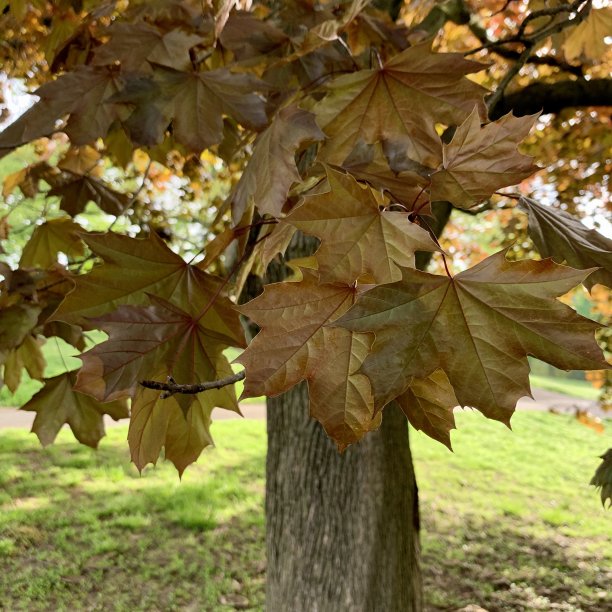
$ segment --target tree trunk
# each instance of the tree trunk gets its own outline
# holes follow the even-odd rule
[[[268,442],[266,494],[267,546],[267,575],[266,608],[271,612],[382,612],[418,611],[422,609],[421,578],[419,568],[419,525],[417,490],[409,446],[406,417],[394,406],[386,407],[381,428],[340,455],[319,424],[308,416],[307,387],[303,383],[287,393],[268,400],[267,432]]]
[[[307,388],[304,382],[283,395],[267,400],[268,449],[266,475],[267,567],[266,607],[269,612],[408,612],[422,610],[422,592],[419,565],[419,526],[417,489],[408,440],[407,419],[396,406],[386,406],[380,428],[340,455],[317,421],[309,417]],[[317,241],[297,233],[288,251],[291,259],[313,253]],[[283,266],[273,265],[268,269],[267,280],[272,283],[282,280],[288,271]],[[249,293],[258,292],[257,288],[251,287]]]

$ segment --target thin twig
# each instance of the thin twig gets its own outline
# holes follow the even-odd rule
[[[111,223],[107,229],[107,233],[110,232],[120,217],[124,215],[129,208],[133,205],[141,192],[144,189],[153,160],[150,159],[144,172],[142,181],[140,185],[127,203]]]
[[[219,380],[190,384],[178,384],[170,375],[166,383],[157,381],[147,380],[140,381],[140,385],[149,389],[164,391],[161,396],[161,399],[165,399],[177,393],[182,394],[191,394],[191,395],[210,390],[219,389],[233,384],[246,378],[244,370],[231,376]]]
[[[512,67],[506,74],[495,91],[487,100],[487,107],[489,111],[494,108],[496,104],[500,101],[503,96],[505,90],[513,79],[525,64],[531,54],[532,46],[529,44],[521,54],[519,58]]]

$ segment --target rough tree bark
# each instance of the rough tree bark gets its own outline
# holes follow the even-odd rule
[[[408,431],[406,417],[395,407],[386,407],[381,428],[340,455],[319,424],[309,417],[307,389],[304,383],[282,395],[269,399],[267,416],[268,448],[266,475],[267,571],[266,608],[272,612],[290,611],[331,612],[418,611],[422,609],[422,590],[419,563],[419,533],[418,494],[408,441]],[[288,252],[289,259],[311,254],[316,246],[316,240],[297,234]],[[283,265],[273,265],[268,269],[267,282],[279,282],[285,277],[287,270]]]
[[[266,478],[267,566],[266,608],[272,612],[291,610],[297,612],[393,612],[422,610],[422,595],[419,565],[419,527],[417,489],[410,453],[406,418],[397,407],[386,407],[381,428],[340,455],[325,434],[320,425],[309,417],[306,385],[302,384],[283,395],[268,400],[268,448]]]

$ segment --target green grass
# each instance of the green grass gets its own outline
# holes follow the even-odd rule
[[[79,445],[64,431],[54,446],[41,450],[33,436],[14,430],[0,431],[0,600],[2,609],[47,610],[103,609],[108,610],[232,610],[232,602],[258,611],[263,608],[265,570],[263,508],[265,450],[265,423],[261,421],[222,421],[212,425],[217,447],[206,452],[181,480],[165,461],[139,475],[129,463],[124,425],[111,429],[97,452]],[[559,610],[605,610],[604,593],[609,586],[612,555],[609,540],[611,514],[602,510],[597,493],[587,483],[607,442],[571,418],[539,413],[518,412],[513,419],[514,432],[473,412],[458,413],[459,431],[453,434],[454,454],[419,433],[410,434],[420,488],[424,577],[429,610],[454,610],[474,602],[492,611],[546,610],[563,603]]]
[[[265,422],[234,422],[231,430],[223,423],[212,425],[221,442],[216,450],[205,452],[198,465],[187,471],[181,482],[172,467],[164,462],[140,475],[129,462],[125,427],[112,428],[97,452],[77,444],[63,431],[55,445],[43,451],[27,433],[4,429],[0,435],[0,605],[1,609],[50,610],[108,609],[117,610],[171,610],[193,605],[196,610],[225,610],[220,601],[244,596],[254,607],[261,607],[263,594],[263,513]]]
[[[577,380],[568,378],[552,377],[531,374],[530,377],[531,386],[537,388],[543,389],[582,399],[591,400],[596,401],[599,397],[601,391],[585,380]]]

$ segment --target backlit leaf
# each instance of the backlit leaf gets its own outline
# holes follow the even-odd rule
[[[58,121],[69,115],[67,122],[61,129],[69,136],[72,143],[76,145],[89,144],[97,138],[105,135],[113,122],[118,118],[118,108],[106,100],[119,91],[122,82],[116,67],[86,67],[82,66],[40,87],[35,93],[41,99],[0,134],[0,156],[26,143],[44,136],[48,136],[56,131]]]
[[[608,449],[601,457],[602,461],[598,467],[590,483],[592,485],[601,489],[601,498],[602,504],[605,508],[606,501],[608,501],[609,506],[612,507],[612,449]]]
[[[184,30],[178,28],[165,32],[148,23],[141,22],[137,23],[116,23],[109,29],[110,41],[95,50],[92,64],[100,66],[111,65],[120,62],[122,70],[130,72],[151,70],[149,62],[178,70],[188,70],[191,64],[188,50],[203,40],[200,36],[190,34]]]
[[[394,167],[389,166],[391,162],[388,158],[389,150],[398,144],[386,142],[373,145],[358,144],[342,167],[357,179],[366,181],[374,187],[383,190],[392,201],[401,203],[408,212],[417,211],[421,214],[430,214],[429,196],[426,190],[432,170],[417,163],[399,163],[397,159],[393,159]],[[405,143],[407,147],[402,147],[406,160],[414,152],[409,151],[410,143]],[[439,143],[440,153],[436,158],[441,157],[441,143]]]
[[[174,396],[164,399],[160,399],[160,392],[142,388],[137,391],[132,404],[131,415],[128,437],[132,460],[140,472],[149,463],[156,464],[161,451],[165,446],[165,457],[173,463],[181,475],[187,466],[195,461],[205,447],[213,444],[209,429],[211,420],[210,416],[214,405],[214,391],[206,392],[195,397],[185,415]]]
[[[280,217],[291,183],[302,180],[294,162],[296,150],[305,143],[323,140],[324,135],[314,121],[314,115],[295,106],[290,106],[281,110],[270,125],[257,139],[250,161],[243,173],[232,197],[232,215],[235,221],[239,222],[250,203],[255,203],[260,213]]]
[[[454,409],[459,403],[446,374],[443,370],[437,369],[425,379],[414,379],[407,390],[396,399],[398,404],[407,417],[411,425],[451,449],[450,431],[455,428]]]
[[[20,409],[37,413],[31,431],[36,434],[42,444],[46,446],[52,443],[63,425],[68,424],[76,438],[83,444],[96,448],[101,438],[105,435],[103,417],[104,413],[116,420],[128,417],[129,413],[126,401],[116,401],[102,404],[89,396],[73,391],[73,384],[76,376],[74,370],[45,380],[45,386],[28,402]]]
[[[116,191],[103,182],[91,176],[65,173],[61,176],[56,178],[52,183],[52,188],[48,191],[48,196],[56,196],[60,198],[60,208],[73,217],[82,212],[90,201],[98,205],[100,209],[109,214],[117,216],[123,213],[130,202],[130,198],[126,194]]]
[[[260,331],[237,361],[245,366],[246,376],[243,397],[274,396],[286,391],[302,380],[308,380],[311,415],[322,423],[326,431],[341,448],[358,440],[368,431],[376,428],[381,422],[374,415],[369,381],[357,371],[372,342],[371,334],[354,334],[340,328],[325,328],[326,324],[335,320],[352,304],[356,290],[350,285],[338,283],[318,284],[317,273],[304,269],[301,282],[279,283],[266,286],[262,295],[239,307],[240,311],[261,327]]]
[[[594,267],[601,267],[586,278],[583,283],[590,290],[597,282],[612,288],[612,240],[592,229],[587,228],[576,218],[559,208],[541,204],[532,198],[522,197],[518,206],[529,214],[528,227],[529,234],[541,256],[554,258],[557,262],[565,262],[569,265],[579,269],[586,269]]]
[[[56,263],[58,253],[63,251],[70,259],[85,254],[85,246],[81,239],[79,233],[84,231],[82,227],[71,219],[67,218],[51,219],[36,227],[29,240],[23,250],[19,265],[24,268],[33,267],[47,268]]]
[[[426,230],[409,221],[407,213],[381,210],[384,202],[378,193],[361,185],[353,177],[329,168],[327,174],[330,190],[326,193],[306,197],[302,205],[292,211],[285,220],[304,232],[322,238],[322,243],[317,255],[322,282],[345,282],[350,284],[363,274],[371,274],[376,283],[392,282],[401,278],[400,266],[414,266],[414,251],[436,251],[437,247]]]
[[[329,138],[321,154],[321,160],[341,165],[361,139],[367,144],[391,138],[407,137],[426,149],[430,147],[430,123],[439,122],[450,125],[462,122],[477,104],[484,117],[483,88],[466,78],[466,74],[477,72],[485,68],[482,64],[464,59],[459,53],[435,53],[430,50],[430,42],[413,46],[396,55],[379,69],[363,70],[338,78],[327,85],[328,95],[316,108],[318,123]]]
[[[501,187],[517,184],[537,170],[530,157],[520,154],[517,150],[517,146],[528,133],[536,120],[536,116],[515,117],[510,113],[495,122],[486,124],[481,129],[478,111],[475,107],[469,118],[458,127],[450,143],[443,145],[443,159],[441,167],[431,175],[431,201],[446,200],[461,208],[470,208],[490,196]]]
[[[22,343],[16,348],[10,351],[4,364],[4,381],[6,385],[13,394],[20,385],[23,368],[26,369],[31,379],[42,380],[44,375],[45,360],[40,347],[40,343],[33,335],[27,335]]]
[[[98,316],[113,310],[122,304],[142,305],[148,303],[150,294],[171,301],[180,308],[193,313],[205,311],[204,315],[207,328],[216,330],[217,336],[231,346],[244,346],[244,335],[239,319],[230,302],[222,296],[221,281],[189,264],[168,248],[153,231],[147,239],[141,240],[110,233],[86,236],[85,241],[94,253],[105,261],[88,274],[75,277],[76,288],[64,300],[52,318],[72,323],[91,325],[85,318]],[[213,303],[210,299],[210,295],[218,295]]]
[[[564,294],[583,280],[586,273],[558,265],[549,260],[537,261],[507,262],[503,250],[453,278],[428,274],[404,268],[402,281],[372,289],[361,296],[354,307],[337,322],[349,330],[377,334],[372,353],[366,358],[362,370],[372,382],[376,406],[381,407],[407,390],[413,377],[425,378],[441,367],[446,373],[460,405],[477,408],[489,417],[508,423],[519,397],[530,396],[528,354],[562,369],[601,369],[608,368],[593,335],[600,325],[578,315],[570,308],[554,298]]]
[[[232,375],[232,369],[222,352],[227,346],[225,336],[214,329],[207,329],[206,322],[215,323],[215,319],[206,314],[200,319],[159,298],[151,297],[152,304],[147,307],[121,306],[112,313],[92,320],[94,325],[108,334],[109,338],[80,356],[84,364],[79,373],[75,389],[89,394],[102,402],[131,395],[137,390],[139,381],[149,379],[154,370],[164,371],[163,380],[170,374],[179,384],[191,384],[196,382],[217,380]],[[216,392],[217,406],[238,411],[233,387],[225,387]],[[207,287],[201,286],[193,291],[207,291],[206,295],[194,297],[195,304],[214,300],[214,283]],[[192,400],[193,396],[182,396],[186,404]]]
[[[598,8],[592,8],[586,19],[575,27],[567,29],[564,33],[563,52],[569,62],[583,57],[593,61],[601,60],[606,52],[609,43],[608,39],[612,30],[612,10],[610,6]]]
[[[124,124],[134,142],[144,145],[159,144],[163,139],[167,128],[171,123],[174,139],[196,153],[222,141],[223,135],[223,116],[228,115],[243,125],[256,129],[264,127],[267,123],[264,100],[253,91],[267,88],[264,84],[249,74],[234,74],[223,68],[204,72],[185,72],[157,67],[153,78],[142,78],[129,81],[124,91],[114,98],[115,102],[132,105],[134,109]]]

